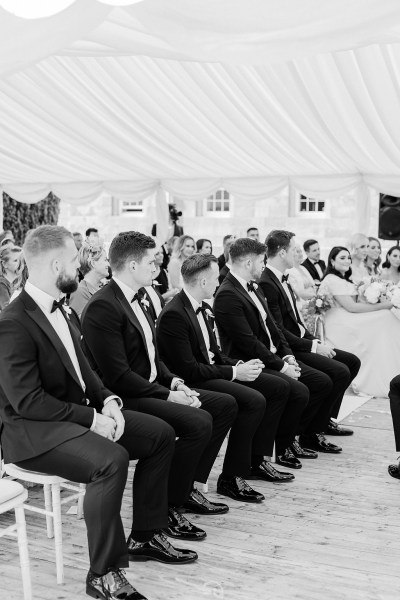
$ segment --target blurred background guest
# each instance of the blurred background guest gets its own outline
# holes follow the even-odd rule
[[[368,237],[368,241],[367,256],[365,260],[365,265],[367,269],[369,275],[374,276],[379,275],[381,271],[380,267],[381,261],[381,254],[382,250],[380,242],[377,238],[372,237]]]
[[[169,282],[168,275],[166,271],[162,266],[163,262],[163,253],[161,247],[158,247],[155,254],[155,265],[157,270],[153,278],[153,286],[156,290],[158,294],[160,294],[165,301],[169,300],[179,292],[179,288],[169,288]]]
[[[88,244],[95,245],[99,245],[99,234],[98,229],[94,228],[88,228],[85,233],[86,238],[85,240]]]
[[[170,284],[170,288],[177,288],[181,290],[183,286],[183,281],[181,273],[181,267],[184,260],[195,253],[195,243],[193,237],[186,235],[182,235],[176,240],[170,261],[168,267],[168,272]]]
[[[14,290],[10,298],[11,303],[20,293],[24,287],[29,275],[27,266],[22,251],[21,252],[19,258],[19,263],[16,272],[16,277],[13,286]]]
[[[381,278],[392,282],[397,285],[400,281],[400,246],[392,246],[388,251],[386,255],[386,259],[382,266]]]
[[[202,238],[196,241],[197,254],[211,255],[213,253],[212,244],[210,240],[203,238]]]
[[[253,240],[259,241],[259,231],[257,227],[251,227],[247,229],[246,236],[248,238],[255,239]]]
[[[367,255],[369,242],[368,237],[360,233],[356,233],[349,239],[348,248],[352,262],[351,267],[351,279],[354,284],[360,283],[364,277],[368,277],[369,274],[365,262]]]
[[[109,274],[109,262],[104,247],[97,245],[92,245],[84,241],[79,252],[80,271],[84,278],[80,282],[76,291],[70,296],[69,304],[77,313],[80,317],[86,304],[91,297],[102,285],[102,280],[106,278]]]
[[[234,237],[232,234],[228,234],[223,237],[223,249],[222,253],[218,258],[218,266],[220,270],[224,267],[226,260],[225,251],[227,244],[228,246],[234,241]]]
[[[0,249],[0,310],[2,310],[9,304],[11,296],[15,290],[15,285],[20,264],[21,248],[16,246],[6,246]]]
[[[0,247],[12,246],[15,245],[15,240],[12,231],[8,230],[4,231],[0,234]]]
[[[74,234],[73,232],[73,237],[77,250],[81,250],[80,249],[82,246],[83,241],[83,237],[81,233],[77,232],[75,232]]]

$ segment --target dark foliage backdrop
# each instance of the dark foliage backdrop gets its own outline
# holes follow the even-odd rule
[[[27,204],[16,201],[3,192],[3,229],[12,231],[15,237],[16,244],[22,245],[27,231],[43,224],[57,224],[60,210],[59,205],[61,200],[51,192],[48,196],[43,200],[35,204]]]

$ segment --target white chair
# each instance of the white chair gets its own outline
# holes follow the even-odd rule
[[[77,513],[78,520],[83,517],[83,500],[85,492],[85,484],[72,484],[63,478],[23,469],[11,463],[3,465],[3,470],[9,477],[36,484],[43,485],[44,491],[45,509],[27,504],[24,509],[46,515],[47,535],[49,539],[54,537],[55,545],[57,583],[62,584],[64,580],[62,537],[61,505],[76,499],[78,500]],[[61,488],[68,489],[75,492],[61,500],[60,492]]]
[[[20,484],[9,479],[0,479],[0,514],[4,513],[11,510],[15,511],[16,522],[4,529],[0,530],[0,538],[7,535],[16,536],[18,540],[23,589],[24,600],[32,600],[31,582],[29,560],[24,507],[24,503],[28,496],[27,490]]]

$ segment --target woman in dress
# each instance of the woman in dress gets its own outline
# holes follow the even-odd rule
[[[83,277],[79,284],[77,290],[70,296],[69,304],[77,313],[80,318],[83,310],[91,296],[102,287],[102,280],[106,278],[109,274],[109,262],[104,247],[100,245],[98,246],[83,242],[81,249],[79,251],[80,271]]]
[[[183,286],[183,281],[181,273],[181,267],[184,260],[195,253],[195,243],[193,237],[186,235],[182,235],[176,240],[172,254],[172,256],[168,266],[168,272],[170,283],[170,288],[177,288],[181,290]]]
[[[368,237],[360,233],[356,233],[351,238],[349,242],[349,250],[352,262],[351,271],[351,279],[353,283],[357,284],[361,282],[364,277],[368,277],[368,271],[365,264],[365,260],[367,257]]]
[[[382,266],[381,278],[393,282],[396,286],[400,281],[400,246],[393,246],[387,251],[386,259]]]
[[[361,359],[361,369],[353,384],[356,390],[363,393],[380,397],[384,397],[388,395],[390,380],[399,372],[400,358],[400,322],[389,309],[393,307],[390,302],[383,302],[375,304],[369,304],[365,302],[358,302],[358,297],[355,285],[351,281],[351,257],[348,249],[344,247],[334,247],[329,254],[326,274],[320,288],[320,292],[328,295],[331,299],[332,307],[325,313],[325,333],[327,341],[334,346],[353,353]]]
[[[365,265],[370,276],[379,276],[381,272],[380,266],[381,260],[381,254],[382,250],[380,242],[377,238],[372,237],[368,237],[368,241],[369,241],[367,249],[367,256],[365,260]]]
[[[3,310],[9,303],[14,290],[18,271],[20,267],[21,248],[16,246],[5,246],[0,251],[0,310]]]
[[[310,300],[316,297],[317,288],[314,280],[306,268],[301,265],[304,259],[302,247],[300,245],[296,245],[294,257],[294,266],[286,271],[289,276],[289,281],[296,295],[297,301],[297,306],[302,314],[303,319],[307,327],[310,331],[314,331],[315,325],[315,319],[316,315],[309,311]]]
[[[197,253],[200,254],[209,255],[213,254],[213,250],[211,241],[207,239],[203,238],[200,239],[196,241]]]

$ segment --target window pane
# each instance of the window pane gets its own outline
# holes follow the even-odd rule
[[[318,202],[318,210],[319,212],[323,212],[325,208],[325,203],[323,200],[322,202]]]
[[[300,212],[305,212],[307,209],[307,202],[305,201],[301,201],[300,204]]]
[[[316,209],[316,202],[312,201],[309,202],[309,206],[308,210],[311,212],[315,211]]]
[[[218,201],[219,200],[222,198],[222,192],[223,194],[222,190],[218,190],[215,195],[215,197]]]
[[[225,191],[224,192],[224,198],[225,200],[229,199],[229,192]]]
[[[222,205],[221,201],[216,201],[215,206],[215,210],[217,211],[221,211],[222,209]]]
[[[210,199],[207,203],[207,211],[212,211],[213,209],[213,201],[210,201]]]
[[[222,209],[226,212],[229,212],[230,206],[230,205],[229,201],[225,201],[223,204],[224,208]]]

